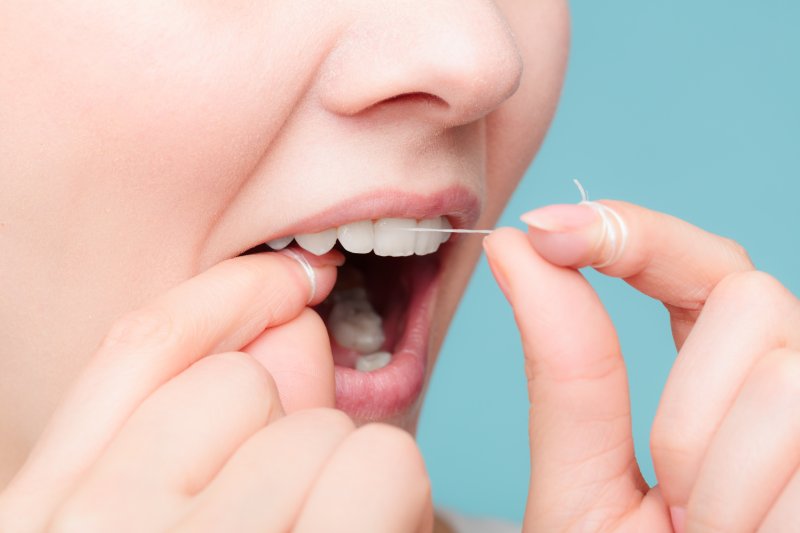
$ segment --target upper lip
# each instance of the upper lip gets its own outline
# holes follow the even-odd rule
[[[471,228],[478,219],[481,209],[481,201],[473,191],[463,186],[452,186],[430,194],[422,194],[390,189],[365,193],[337,203],[317,213],[283,227],[259,241],[250,243],[249,248],[273,239],[301,234],[314,233],[353,222],[364,220],[375,220],[383,218],[407,218],[420,220],[442,216],[446,216],[454,228]]]

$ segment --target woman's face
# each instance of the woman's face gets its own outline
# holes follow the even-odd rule
[[[69,381],[75,377],[114,319],[174,285],[223,260],[275,238],[315,232],[361,220],[445,218],[459,226],[491,227],[538,147],[554,111],[564,69],[569,34],[565,0],[351,0],[179,1],[5,0],[0,7],[0,333],[3,339],[1,404],[17,406],[2,422],[17,431],[21,446],[34,439]],[[480,251],[480,237],[454,239],[432,256],[439,265],[435,282],[426,287],[426,315],[421,326],[425,383],[451,317]],[[381,418],[413,428],[421,384],[398,402],[373,397],[378,409],[350,406],[358,419]],[[382,308],[409,306],[409,293]]]

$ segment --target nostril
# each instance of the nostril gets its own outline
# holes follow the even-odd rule
[[[389,97],[375,105],[381,104],[404,103],[414,104],[416,103],[433,106],[438,106],[444,108],[450,107],[450,105],[442,98],[432,94],[424,92],[409,92]]]
[[[484,0],[415,0],[387,4],[397,4],[396,8],[387,10],[384,2],[366,2],[365,9],[340,37],[322,64],[315,91],[323,107],[334,114],[353,117],[365,111],[387,110],[393,120],[432,123],[451,127],[471,123],[490,113],[515,92],[521,77],[522,59],[509,27],[495,3]],[[441,9],[448,17],[430,16]],[[430,9],[419,9],[422,4],[431,5]]]

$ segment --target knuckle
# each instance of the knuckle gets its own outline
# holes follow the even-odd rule
[[[47,533],[96,533],[109,530],[102,525],[107,521],[101,516],[97,507],[90,507],[72,500],[58,508],[47,528]]]
[[[699,498],[694,498],[694,501],[690,503],[685,525],[686,531],[691,531],[701,533],[726,533],[737,529],[735,523],[730,523],[729,518],[732,515],[723,511],[726,507],[725,505],[720,506],[712,501],[699,503]]]
[[[177,340],[179,335],[173,319],[167,310],[158,306],[134,311],[123,316],[114,322],[101,345],[100,353],[116,353],[122,351],[138,350],[168,345]]]
[[[217,377],[215,381],[224,383],[229,387],[256,399],[256,401],[270,404],[278,401],[278,392],[276,384],[273,378],[266,368],[248,354],[240,352],[228,352],[224,353],[211,355],[199,360],[195,365],[204,367]]]
[[[684,431],[685,424],[680,423],[673,418],[668,419],[657,415],[651,432],[650,449],[654,464],[657,469],[661,468],[676,469],[682,465],[691,464],[696,456],[701,445],[691,431]]]
[[[722,237],[723,246],[727,253],[731,259],[731,261],[735,266],[746,269],[752,268],[753,264],[749,254],[744,246],[737,241],[733,239]]]
[[[373,423],[361,427],[354,433],[370,443],[370,449],[380,450],[381,458],[381,464],[389,465],[396,472],[394,479],[403,484],[403,489],[407,494],[416,496],[421,503],[430,497],[431,489],[430,482],[422,455],[413,437],[407,432],[394,426],[383,424]]]
[[[312,334],[324,335],[327,340],[327,327],[321,316],[313,308],[305,307],[297,318],[303,320],[306,326]]]
[[[756,378],[758,382],[757,386],[779,397],[800,400],[800,352],[784,348],[769,352],[760,363],[761,369]]]
[[[321,431],[328,433],[335,433],[344,435],[348,435],[354,432],[356,428],[355,424],[349,416],[340,410],[329,408],[311,408],[296,413],[292,416],[306,418],[309,422],[311,426],[317,428]]]
[[[754,304],[761,303],[771,305],[784,301],[789,293],[777,279],[767,273],[759,271],[749,271],[729,274],[716,286],[709,300],[714,299],[718,304],[727,305],[734,304],[738,307],[745,303]]]

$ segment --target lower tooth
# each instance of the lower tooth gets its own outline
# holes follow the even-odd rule
[[[328,319],[331,334],[340,346],[352,349],[363,354],[369,354],[380,349],[385,340],[381,316],[376,313],[372,306],[366,298],[366,291],[354,289],[338,296],[341,298],[334,305]]]
[[[356,362],[356,370],[363,372],[371,372],[383,368],[389,364],[393,355],[388,352],[377,352],[372,354],[359,356]]]

